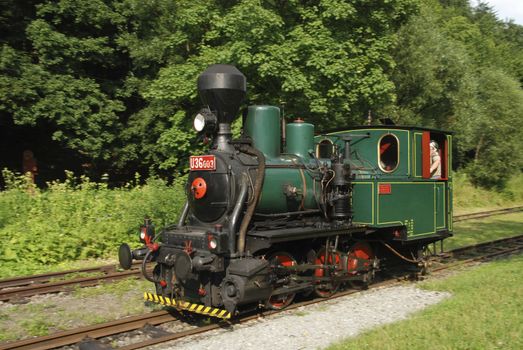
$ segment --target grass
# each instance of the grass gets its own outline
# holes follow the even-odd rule
[[[506,237],[514,236],[519,234],[523,234],[523,212],[517,213],[495,216],[491,217],[460,222],[454,225],[454,236],[446,240],[444,247],[447,250]]]
[[[92,297],[101,295],[108,294],[114,295],[120,298],[127,293],[132,290],[140,290],[142,294],[144,291],[148,291],[153,292],[154,287],[152,283],[142,279],[127,278],[120,281],[108,283],[103,283],[93,288],[77,288],[73,293],[74,297],[80,299],[88,297]]]
[[[345,340],[330,346],[328,350],[355,349],[407,349],[412,350],[421,349],[523,349],[523,273],[523,256],[517,256],[510,259],[496,261],[452,276],[443,280],[429,281],[420,285],[426,289],[451,292],[452,297],[419,313],[407,320],[391,324],[365,333],[355,338]]]
[[[26,330],[29,335],[34,336],[43,336],[49,334],[49,329],[51,325],[45,318],[45,316],[38,316],[40,317],[35,317],[28,320],[22,322],[21,325],[25,331]]]
[[[494,190],[487,190],[480,188],[474,187],[467,178],[465,174],[456,173],[454,176],[454,214],[456,215],[499,208],[523,205],[523,173],[513,177],[509,180],[506,188],[502,191]]]
[[[517,256],[507,260],[501,260],[484,265],[469,271],[463,271],[458,274],[443,280],[432,281],[420,284],[422,288],[450,292],[454,296],[439,304],[431,307],[407,320],[387,325],[367,332],[355,338],[348,339],[330,346],[328,350],[355,349],[367,348],[372,349],[445,349],[523,349],[523,269],[523,256]],[[455,223],[453,237],[445,241],[445,249],[451,249],[523,233],[523,212]],[[472,187],[462,175],[455,180],[455,214],[465,213],[523,204],[523,176],[513,178],[504,192],[490,192]]]

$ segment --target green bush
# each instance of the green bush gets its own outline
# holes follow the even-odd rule
[[[82,259],[115,257],[118,246],[123,242],[137,242],[138,227],[148,215],[159,228],[175,222],[183,204],[184,199],[183,180],[170,185],[160,179],[150,179],[143,185],[138,185],[139,179],[121,188],[109,189],[105,183],[96,183],[84,176],[77,178],[71,173],[67,173],[67,179],[63,182],[55,181],[48,184],[48,189],[42,190],[34,187],[26,178],[4,170],[3,175],[7,190],[0,192],[0,234],[3,242],[0,247],[0,276],[13,275],[32,271],[39,266],[53,265],[67,261]]]
[[[173,184],[157,179],[150,179],[143,185],[139,185],[140,179],[135,179],[134,183],[119,188],[109,189],[105,183],[96,183],[85,177],[75,178],[72,173],[68,173],[65,182],[50,182],[45,190],[37,189],[26,177],[4,170],[3,174],[6,190],[0,192],[0,236],[2,240],[0,247],[0,277],[58,269],[58,264],[67,265],[76,260],[106,258],[116,258],[118,246],[123,242],[129,242],[138,246],[138,226],[142,223],[145,216],[149,216],[159,229],[176,221],[185,199],[183,186],[185,179],[180,179]],[[513,177],[503,191],[489,191],[474,187],[466,174],[455,174],[454,183],[454,197],[455,213],[467,212],[484,208],[517,205],[523,203],[523,175]]]

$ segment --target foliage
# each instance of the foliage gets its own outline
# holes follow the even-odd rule
[[[471,120],[476,108],[469,102],[474,101],[476,86],[473,68],[466,51],[462,44],[449,38],[447,33],[437,29],[440,25],[441,17],[429,6],[422,6],[418,15],[412,17],[408,23],[398,31],[398,44],[394,51],[395,59],[397,65],[392,75],[396,87],[397,99],[397,104],[391,112],[397,122],[401,124],[408,124],[421,125],[452,130],[460,120]]]
[[[36,126],[42,124],[51,126],[53,139],[93,159],[109,159],[111,149],[106,147],[113,142],[121,127],[118,114],[125,110],[124,101],[116,98],[120,75],[113,73],[118,71],[118,54],[110,44],[110,29],[119,18],[103,1],[79,2],[62,0],[57,3],[45,2],[35,5],[35,16],[25,29],[25,38],[24,49],[17,49],[8,43],[3,43],[0,48],[0,92],[1,96],[0,109],[10,115],[16,124]],[[9,5],[16,9],[25,5],[13,2]]]
[[[51,182],[46,191],[27,186],[26,179],[4,170],[3,174],[7,184],[7,190],[0,193],[0,232],[5,241],[0,248],[0,275],[16,275],[39,265],[51,265],[71,260],[115,256],[118,246],[123,242],[137,242],[137,229],[143,217],[149,216],[159,228],[175,221],[183,203],[184,193],[181,183],[177,182],[169,187],[163,180],[149,179],[145,185],[130,184],[122,188],[109,189],[105,183],[93,183],[86,177],[75,178],[70,172],[64,182]]]
[[[472,139],[470,144],[474,146],[474,159],[467,169],[473,183],[488,188],[503,189],[512,174],[523,168],[523,155],[520,151],[523,147],[523,98],[523,91],[518,82],[501,71],[491,70],[483,73],[479,80],[482,89],[478,94],[481,116],[477,118],[469,135]]]
[[[482,2],[474,8],[468,0],[392,0],[368,1],[298,0],[176,1],[102,0],[84,1],[58,0],[5,1],[0,6],[0,29],[4,35],[0,45],[0,132],[16,132],[21,125],[48,134],[47,140],[73,151],[85,171],[97,177],[106,171],[130,179],[135,171],[172,178],[187,172],[187,155],[202,151],[191,128],[191,119],[200,106],[194,80],[211,63],[235,64],[248,77],[248,95],[246,103],[283,105],[287,114],[303,117],[317,124],[318,130],[363,122],[370,109],[376,117],[387,116],[398,122],[456,130],[455,167],[467,169],[475,185],[503,188],[508,175],[522,168],[521,156],[507,156],[510,143],[519,148],[523,139],[520,124],[507,134],[506,126],[519,122],[523,76],[523,26],[499,20],[492,8]],[[46,146],[23,140],[33,148]],[[56,167],[57,162],[50,158],[48,168]]]
[[[523,146],[523,133],[521,123],[523,93],[517,73],[522,67],[521,42],[508,36],[509,33],[517,33],[518,26],[503,23],[497,19],[492,9],[484,5],[472,9],[467,1],[440,2],[429,0],[421,2],[419,13],[411,18],[398,32],[398,44],[393,53],[397,65],[391,75],[396,87],[397,103],[385,107],[381,112],[390,114],[400,124],[414,124],[456,131],[454,155],[454,165],[466,169],[474,184],[488,188],[503,188],[511,175],[519,172],[523,164],[522,152],[513,152]],[[512,58],[506,61],[499,58],[507,56]]]
[[[212,6],[201,19],[208,26],[206,31],[200,33],[199,43],[187,42],[192,49],[187,57],[160,69],[158,76],[144,91],[144,97],[156,106],[175,106],[177,121],[160,135],[161,149],[166,149],[168,156],[162,167],[175,166],[179,160],[180,150],[186,150],[189,140],[183,135],[181,140],[179,129],[184,127],[183,120],[188,120],[198,105],[194,83],[199,73],[212,63],[222,62],[235,64],[249,79],[248,99],[250,103],[285,104],[286,112],[295,115],[305,116],[311,121],[318,123],[320,129],[361,120],[361,116],[372,105],[380,105],[393,101],[392,86],[385,72],[394,65],[388,50],[393,44],[394,31],[414,9],[413,2],[408,0],[382,1],[372,4],[356,1],[335,2],[331,1],[293,2],[286,3],[245,0],[229,6]]]
[[[2,46],[0,65],[0,112],[20,125],[45,126],[51,130],[53,139],[87,157],[99,170],[130,167],[165,174],[185,172],[187,154],[194,150],[194,135],[190,127],[190,118],[198,108],[195,84],[196,77],[207,65],[220,62],[236,64],[249,78],[249,101],[253,103],[285,104],[287,111],[319,123],[321,128],[354,122],[372,106],[390,103],[394,100],[393,85],[386,73],[395,65],[389,52],[394,43],[395,31],[415,9],[415,0],[379,1],[375,2],[318,0],[289,2],[249,0],[228,2],[210,1],[176,1],[98,0],[87,2],[64,0],[46,0],[27,4],[11,1],[0,24],[12,34],[23,22],[21,34],[9,36]]]

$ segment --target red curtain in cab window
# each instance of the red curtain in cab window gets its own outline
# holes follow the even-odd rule
[[[428,180],[431,176],[430,175],[430,132],[425,131],[422,135],[422,177]]]

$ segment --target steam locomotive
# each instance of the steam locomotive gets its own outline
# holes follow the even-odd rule
[[[240,139],[232,139],[231,127],[246,94],[246,78],[236,67],[228,65],[212,65],[198,77],[198,91],[204,106],[194,118],[194,127],[199,134],[213,140],[208,154],[190,156],[190,172],[186,188],[187,199],[177,224],[163,229],[156,235],[153,223],[146,219],[139,232],[144,246],[132,251],[125,242],[118,251],[122,268],[130,268],[133,260],[141,260],[144,277],[155,284],[156,293],[145,293],[144,299],[193,312],[227,319],[241,311],[256,308],[282,309],[290,304],[298,293],[329,297],[342,285],[366,286],[383,264],[398,260],[405,261],[417,269],[422,267],[425,255],[436,248],[436,243],[452,235],[452,175],[450,170],[452,134],[441,130],[391,125],[364,126],[338,129],[316,134],[313,125],[298,119],[286,124],[276,106],[250,105],[243,115],[243,129]],[[429,143],[435,140],[440,146],[441,178],[430,178]],[[156,263],[152,272],[146,266]]]

